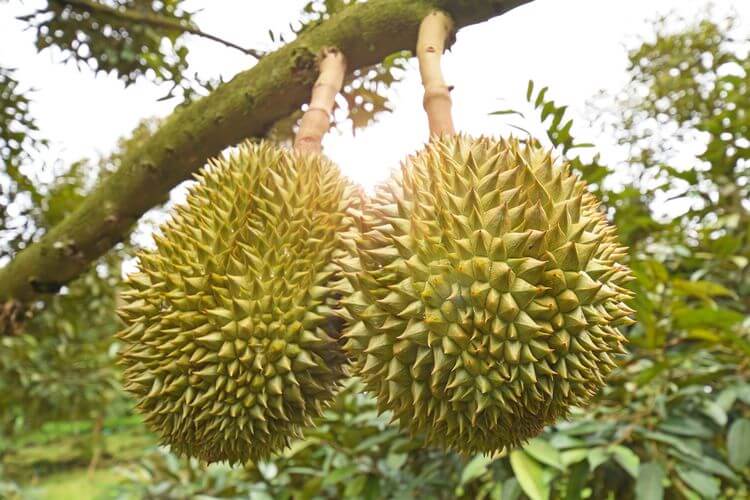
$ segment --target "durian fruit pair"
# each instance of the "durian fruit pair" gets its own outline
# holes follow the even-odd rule
[[[243,145],[231,158],[213,161],[157,240],[157,250],[140,253],[140,271],[130,277],[121,314],[128,326],[122,333],[126,388],[135,395],[146,420],[175,451],[211,461],[241,462],[262,459],[288,445],[334,396],[338,381],[347,374],[347,355],[384,412],[390,409],[402,427],[425,435],[430,443],[465,452],[489,452],[520,444],[569,411],[571,406],[586,404],[603,384],[625,342],[617,327],[631,323],[624,284],[630,272],[620,263],[625,255],[594,199],[568,167],[558,167],[538,144],[454,135],[450,113],[450,96],[440,71],[440,57],[452,24],[445,14],[427,15],[420,29],[418,51],[432,140],[425,150],[411,157],[360,211],[358,193],[317,150],[344,73],[340,53],[325,57],[293,154],[265,143]]]

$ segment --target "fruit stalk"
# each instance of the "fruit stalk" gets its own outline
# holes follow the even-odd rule
[[[431,137],[455,134],[451,112],[452,103],[450,93],[451,89],[444,80],[440,64],[446,41],[453,30],[453,21],[448,15],[440,11],[433,11],[423,19],[419,30],[417,44],[417,54],[424,91],[423,106],[428,116],[429,128]]]
[[[331,48],[322,50],[322,55],[319,65],[320,73],[313,87],[312,94],[308,107],[302,118],[294,143],[294,149],[299,152],[306,153],[320,153],[322,149],[322,138],[329,128],[330,118],[335,102],[335,97],[341,89],[346,70],[346,59],[339,49]]]

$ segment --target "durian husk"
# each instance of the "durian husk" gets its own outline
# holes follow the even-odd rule
[[[316,154],[301,155],[267,143],[246,143],[228,158],[213,160],[200,174],[184,205],[176,207],[156,238],[156,249],[139,252],[139,271],[127,278],[120,315],[128,327],[118,334],[124,345],[120,354],[126,389],[137,398],[137,406],[148,424],[174,452],[197,457],[207,462],[226,461],[232,463],[260,460],[289,445],[334,396],[337,385],[346,372],[346,358],[338,342],[343,324],[335,315],[339,299],[352,291],[335,262],[347,253],[347,241],[351,241],[354,221],[350,213],[359,200],[357,192],[330,161]]]
[[[357,254],[340,261],[356,292],[342,301],[349,316],[346,349],[355,360],[354,368],[377,398],[380,411],[390,410],[400,424],[415,433],[422,433],[430,444],[468,453],[495,452],[514,447],[539,434],[547,425],[567,416],[573,406],[585,406],[603,385],[626,341],[617,327],[631,324],[631,309],[623,302],[632,295],[623,286],[632,276],[623,263],[627,250],[616,241],[615,228],[609,225],[596,200],[567,165],[556,166],[549,152],[535,143],[458,135],[434,139],[425,149],[408,159],[386,184],[377,189],[362,217],[362,233],[357,242]]]

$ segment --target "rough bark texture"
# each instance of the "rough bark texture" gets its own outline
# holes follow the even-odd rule
[[[0,271],[0,302],[12,299],[26,303],[45,293],[54,293],[62,286],[79,275],[96,259],[125,237],[139,217],[149,209],[165,200],[170,189],[199,169],[207,159],[248,137],[262,136],[273,123],[295,111],[304,103],[317,76],[316,56],[323,47],[339,47],[347,58],[349,71],[375,64],[391,53],[406,49],[414,50],[420,20],[435,8],[444,10],[452,16],[456,29],[492,18],[532,0],[372,0],[366,3],[357,4],[330,18],[280,49],[263,57],[253,68],[241,73],[206,97],[172,114],[152,137],[129,153],[121,167],[87,197],[78,208],[38,241],[19,253],[12,262]]]

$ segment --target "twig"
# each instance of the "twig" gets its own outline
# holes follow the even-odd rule
[[[114,8],[93,0],[51,0],[57,3],[77,7],[88,12],[104,14],[126,21],[134,23],[142,23],[159,28],[177,30],[186,33],[205,38],[242,52],[258,59],[264,56],[264,52],[253,49],[243,47],[214,35],[204,32],[196,27],[184,24],[179,21],[172,20],[161,15],[135,11],[131,9]]]

